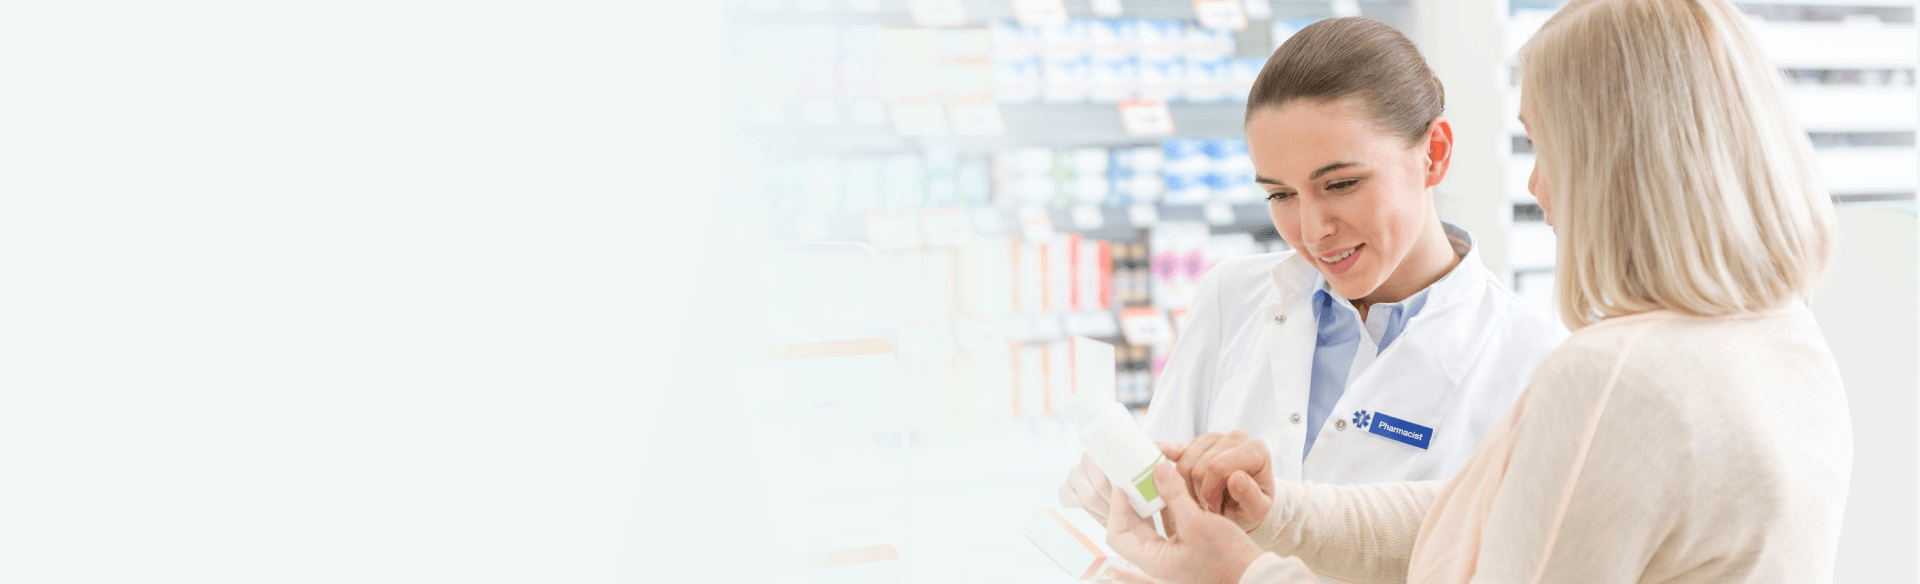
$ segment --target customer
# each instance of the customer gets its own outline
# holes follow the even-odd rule
[[[1847,402],[1833,358],[1804,302],[1831,256],[1834,226],[1829,198],[1816,178],[1810,144],[1783,104],[1781,83],[1739,10],[1726,0],[1573,0],[1521,50],[1522,118],[1540,153],[1529,186],[1558,232],[1559,314],[1576,333],[1541,364],[1525,392],[1458,475],[1449,480],[1340,486],[1274,481],[1261,441],[1231,435],[1210,440],[1209,459],[1183,479],[1165,464],[1154,475],[1169,501],[1167,540],[1131,513],[1114,512],[1109,542],[1145,572],[1122,571],[1121,580],[1144,581],[1146,576],[1178,582],[1312,582],[1316,576],[1359,582],[1825,582],[1831,579],[1853,456]],[[1184,480],[1223,485],[1224,494],[1200,493],[1202,499],[1232,498],[1225,517],[1206,514],[1188,500]],[[1195,456],[1174,444],[1170,457]]]

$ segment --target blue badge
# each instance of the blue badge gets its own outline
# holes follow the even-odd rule
[[[1428,449],[1431,439],[1432,429],[1387,415],[1383,413],[1360,410],[1355,412],[1352,422],[1356,426],[1365,427],[1368,432],[1423,449]]]

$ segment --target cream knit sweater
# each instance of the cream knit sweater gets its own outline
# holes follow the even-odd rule
[[[1338,486],[1282,482],[1269,517],[1249,535],[1269,551],[1243,574],[1242,584],[1313,583],[1318,578],[1349,582],[1492,583],[1583,582],[1830,582],[1852,459],[1850,418],[1838,370],[1810,311],[1796,307],[1707,319],[1660,311],[1608,319],[1579,331],[1542,363],[1525,393],[1452,480]]]

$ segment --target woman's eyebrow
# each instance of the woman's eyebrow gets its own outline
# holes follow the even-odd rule
[[[1316,170],[1310,175],[1309,179],[1316,179],[1329,172],[1343,168],[1363,166],[1355,162],[1334,162],[1334,163],[1324,166]]]
[[[1311,173],[1309,179],[1316,179],[1327,173],[1332,171],[1350,167],[1362,167],[1365,165],[1355,162],[1340,161],[1329,164],[1318,169]],[[1283,182],[1278,180],[1256,175],[1254,182],[1279,186],[1286,186]]]

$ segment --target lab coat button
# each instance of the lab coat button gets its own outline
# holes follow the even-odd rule
[[[1302,421],[1302,416],[1297,412],[1292,414],[1290,419],[1292,424],[1299,425]]]
[[[1343,430],[1346,426],[1346,420],[1336,420],[1336,430]]]
[[[1283,313],[1279,315],[1276,315],[1273,319],[1276,325],[1283,325],[1286,321],[1286,317]]]

